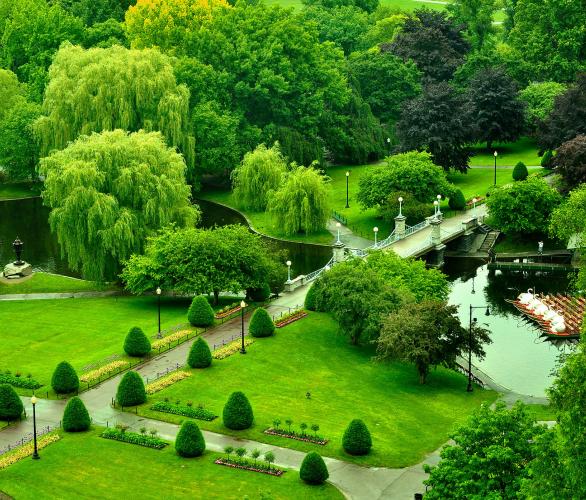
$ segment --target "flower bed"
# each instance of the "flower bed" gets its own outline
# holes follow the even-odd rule
[[[110,439],[155,449],[161,449],[168,445],[169,443],[157,437],[144,434],[129,432],[123,432],[117,429],[109,428],[104,431],[100,436],[106,439]]]
[[[238,312],[242,309],[239,303],[235,303],[228,306],[227,306],[220,310],[215,313],[215,319],[222,319],[227,317],[236,312]]]
[[[265,434],[279,436],[320,445],[326,445],[329,441],[320,436],[313,436],[305,434],[306,435],[300,435],[292,431],[291,432],[281,429],[275,429],[271,427],[262,432]]]
[[[18,376],[7,373],[2,373],[4,374],[0,374],[0,384],[8,384],[12,386],[22,388],[35,390],[43,386],[41,384],[29,376],[27,377]]]
[[[237,352],[241,349],[242,344],[241,340],[235,340],[212,352],[212,357],[219,360],[224,359],[233,354]],[[246,347],[250,345],[254,342],[254,338],[246,337],[244,343]]]
[[[275,325],[278,329],[285,326],[306,316],[307,316],[307,312],[301,308],[300,310],[294,311],[281,317],[275,323]]]
[[[109,374],[114,371],[120,370],[124,367],[128,367],[129,363],[127,361],[117,360],[103,366],[81,375],[80,378],[80,382],[87,383],[92,383],[100,379],[105,375]]]
[[[165,347],[172,343],[189,337],[190,334],[193,334],[192,338],[199,334],[195,331],[186,329],[184,330],[180,330],[172,334],[160,339],[153,341],[151,345],[152,350],[157,350],[160,348]]]
[[[146,386],[146,392],[150,395],[155,393],[175,383],[191,376],[191,372],[182,370],[180,371],[176,371],[166,376],[162,377]]]
[[[215,414],[209,410],[199,407],[194,408],[190,406],[170,403],[160,401],[151,406],[151,410],[174,414],[207,421],[211,421],[217,418]]]
[[[281,476],[285,471],[281,469],[275,468],[269,468],[259,463],[255,465],[248,463],[236,463],[230,460],[223,458],[219,458],[214,461],[215,464],[217,464],[240,469],[258,472],[274,476]]]
[[[31,441],[0,457],[0,469],[4,468],[32,455],[34,451],[34,445],[33,441]],[[61,435],[54,433],[56,434],[47,434],[37,439],[37,448],[42,449],[50,444],[59,440]]]

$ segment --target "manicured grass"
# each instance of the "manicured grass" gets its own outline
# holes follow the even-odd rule
[[[550,239],[546,235],[532,234],[511,234],[500,237],[498,242],[493,249],[497,253],[533,252],[537,250],[539,241],[544,241],[544,250],[550,250],[565,249],[566,245],[558,240]]]
[[[277,331],[274,337],[259,339],[249,347],[246,355],[236,354],[224,360],[214,362],[210,368],[199,370],[191,377],[157,393],[138,409],[139,414],[175,422],[185,418],[149,410],[152,403],[166,399],[202,405],[221,416],[223,406],[231,392],[241,390],[249,397],[255,416],[254,427],[244,431],[232,431],[224,427],[220,418],[210,422],[198,421],[199,425],[206,429],[305,451],[316,450],[322,454],[365,465],[400,467],[416,463],[445,442],[454,424],[463,420],[483,401],[494,401],[496,393],[479,390],[467,394],[465,377],[443,368],[431,371],[427,385],[419,385],[416,371],[413,365],[373,363],[373,346],[361,347],[350,346],[346,338],[337,333],[337,325],[327,314],[311,313],[308,317]],[[299,430],[299,423],[319,424],[319,434],[330,440],[327,446],[312,445],[289,439],[265,435],[263,431],[279,417],[284,427],[287,418],[294,420],[293,428]],[[370,456],[352,458],[341,449],[341,438],[346,427],[353,418],[362,418],[372,433],[374,446]]]
[[[49,293],[66,293],[96,291],[104,291],[116,288],[115,287],[101,284],[94,282],[76,279],[65,276],[51,274],[40,272],[35,272],[30,279],[18,283],[12,282],[0,282],[0,295],[7,294]]]
[[[24,182],[22,183],[12,183],[4,184],[0,183],[0,200],[24,198],[33,197],[38,196],[40,192],[40,188],[41,184],[34,185],[31,183]]]
[[[316,499],[343,499],[342,495],[333,485],[309,486],[302,482],[297,471],[289,471],[280,477],[232,469],[214,464],[218,454],[207,452],[201,457],[189,459],[178,457],[172,444],[161,451],[99,438],[99,429],[88,433],[64,434],[62,439],[41,450],[41,461],[25,459],[2,470],[0,477],[0,490],[17,499],[61,498],[65,499],[96,498],[156,499],[167,498],[220,498],[225,499],[260,498],[263,493],[275,499],[307,498]]]
[[[497,162],[497,167],[502,166],[514,167],[520,160],[527,166],[541,166],[541,158],[537,155],[538,147],[532,139],[524,137],[513,143],[509,143],[501,144],[496,142],[490,150],[486,150],[486,144],[479,144],[473,148],[474,155],[470,160],[469,164],[472,166],[494,166],[494,151],[498,151]]]
[[[555,410],[549,405],[541,405],[535,404],[537,405],[528,405],[527,408],[528,413],[532,415],[539,421],[556,421],[557,417]]]

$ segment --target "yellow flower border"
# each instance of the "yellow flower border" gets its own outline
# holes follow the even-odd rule
[[[126,361],[118,360],[81,375],[80,377],[80,381],[85,383],[92,382],[100,378],[105,374],[111,372],[120,367],[127,366],[128,362]]]
[[[34,451],[34,442],[31,441],[1,456],[0,457],[0,469],[5,468],[19,461],[32,455]],[[40,437],[37,441],[37,448],[42,449],[51,444],[61,439],[60,435],[56,433],[52,433]]]
[[[238,352],[242,344],[241,340],[234,340],[226,345],[212,352],[212,358],[219,360],[224,359],[228,357],[236,352]],[[250,345],[255,342],[253,338],[247,337],[244,343],[245,347]]]
[[[164,347],[171,343],[181,339],[185,337],[189,334],[193,333],[193,337],[190,338],[195,338],[200,333],[192,330],[184,329],[186,330],[180,330],[172,334],[160,339],[153,341],[151,345],[152,350],[157,350],[161,347]]]
[[[150,395],[155,393],[177,382],[185,379],[191,376],[191,372],[180,370],[182,371],[176,371],[151,383],[146,386],[146,393]]]

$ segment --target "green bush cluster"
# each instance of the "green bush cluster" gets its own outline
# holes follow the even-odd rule
[[[369,453],[372,446],[372,441],[371,436],[366,426],[362,420],[358,419],[353,419],[345,431],[343,437],[343,447],[346,452],[352,455],[365,455]]]
[[[188,310],[188,320],[191,325],[201,327],[206,327],[212,325],[214,321],[214,312],[206,297],[200,295],[193,298],[192,302]]]
[[[69,394],[77,391],[80,385],[78,376],[73,367],[68,362],[64,361],[58,364],[52,376],[51,385],[54,391],[58,394]]]
[[[234,430],[243,430],[251,427],[254,419],[252,407],[244,393],[238,391],[232,393],[224,407],[223,412],[223,422],[225,427]]]
[[[135,357],[142,357],[147,355],[151,350],[151,343],[140,327],[132,327],[125,338],[124,349],[127,355]]]
[[[4,384],[4,383],[17,387],[29,389],[39,389],[43,385],[30,377],[31,376],[23,377],[19,376],[8,373],[4,373],[0,375],[0,384]]]
[[[263,302],[269,299],[271,292],[269,285],[266,283],[261,286],[262,287],[256,288],[252,288],[248,289],[247,294],[250,299],[255,302]]]
[[[541,161],[541,165],[544,169],[545,168],[551,169],[553,165],[553,154],[551,150],[546,150],[542,157]]]
[[[80,398],[76,396],[70,399],[64,411],[62,422],[63,430],[67,432],[80,432],[89,430],[91,422],[89,414],[84,404]]]
[[[145,387],[141,376],[136,371],[128,371],[123,377],[118,386],[116,397],[117,403],[123,407],[139,405],[145,402],[147,398]]]
[[[205,368],[210,366],[212,362],[212,355],[208,344],[202,337],[198,337],[192,345],[190,349],[187,361],[188,365],[192,368]]]
[[[466,207],[466,200],[463,193],[460,189],[456,189],[450,198],[448,203],[449,207],[453,210],[464,210]]]
[[[329,476],[327,468],[321,456],[315,452],[310,452],[305,456],[300,469],[300,478],[305,482],[309,484],[317,485],[321,484],[327,480]]]
[[[273,334],[275,330],[275,326],[270,316],[267,311],[263,308],[257,308],[254,312],[251,319],[249,326],[249,334],[253,337],[267,337]]]
[[[515,181],[520,181],[525,180],[528,176],[528,171],[526,166],[523,162],[519,161],[515,166],[513,170],[512,176]]]
[[[218,417],[211,411],[204,408],[187,406],[160,401],[151,406],[151,410],[180,415],[201,420],[211,421]]]
[[[0,387],[0,420],[9,421],[15,420],[21,417],[24,409],[22,401],[12,386],[3,383]]]
[[[202,455],[205,450],[206,446],[204,438],[199,428],[195,422],[189,421],[185,421],[182,425],[175,442],[175,448],[178,454],[183,457],[197,457]]]
[[[141,434],[123,431],[115,428],[109,428],[102,432],[100,436],[107,439],[110,439],[155,449],[161,449],[168,445],[167,442],[153,435],[149,436],[145,434]]]
[[[309,310],[310,311],[316,311],[316,297],[318,288],[316,287],[314,282],[310,288],[307,293],[305,298],[304,305],[305,309]]]

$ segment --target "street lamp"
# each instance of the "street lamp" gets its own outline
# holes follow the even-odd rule
[[[437,217],[438,215],[439,204],[437,200],[434,200],[433,204],[434,206],[434,216]]]
[[[341,243],[340,238],[340,233],[341,223],[339,222],[336,223],[337,233],[337,243]]]
[[[247,305],[243,299],[240,304],[242,313],[241,316],[241,335],[242,343],[240,351],[241,354],[246,354],[245,346],[244,341],[244,311]]]
[[[285,262],[288,268],[288,278],[287,282],[290,283],[291,281],[291,266],[292,262],[289,260]]]
[[[490,316],[490,310],[488,306],[475,306],[469,305],[469,349],[468,372],[468,379],[467,392],[473,392],[472,379],[471,365],[472,347],[472,333],[473,327],[477,322],[477,318],[472,318],[472,311],[475,309],[482,309],[486,308],[485,316]]]
[[[156,292],[157,296],[158,312],[158,329],[157,338],[162,338],[161,331],[161,319],[160,308],[161,310],[160,303],[161,295],[162,291],[160,287],[157,287]]]
[[[399,215],[401,218],[402,214],[402,206],[403,198],[401,197],[398,198],[399,204]]]
[[[349,179],[350,173],[348,170],[346,173],[346,204],[345,208],[349,208]]]
[[[377,247],[377,236],[379,229],[378,227],[374,227],[373,229],[375,238],[375,242],[374,246]]]
[[[34,451],[32,457],[34,459],[40,459],[40,457],[38,453],[37,441],[36,420],[36,407],[37,399],[34,395],[31,397],[31,401],[33,409],[33,425],[34,447]]]
[[[496,186],[497,182],[497,159],[498,153],[495,149],[494,154],[494,186]]]
[[[438,204],[438,216],[441,216],[441,209],[440,205],[442,197],[441,194],[438,194],[436,198],[437,198]]]
[[[476,199],[478,198],[474,198],[472,199],[473,205],[473,216],[476,216],[476,204],[478,200]]]
[[[386,142],[387,140],[389,154],[390,156],[391,148],[390,150],[391,145],[391,141],[390,137],[387,137],[387,138]]]

